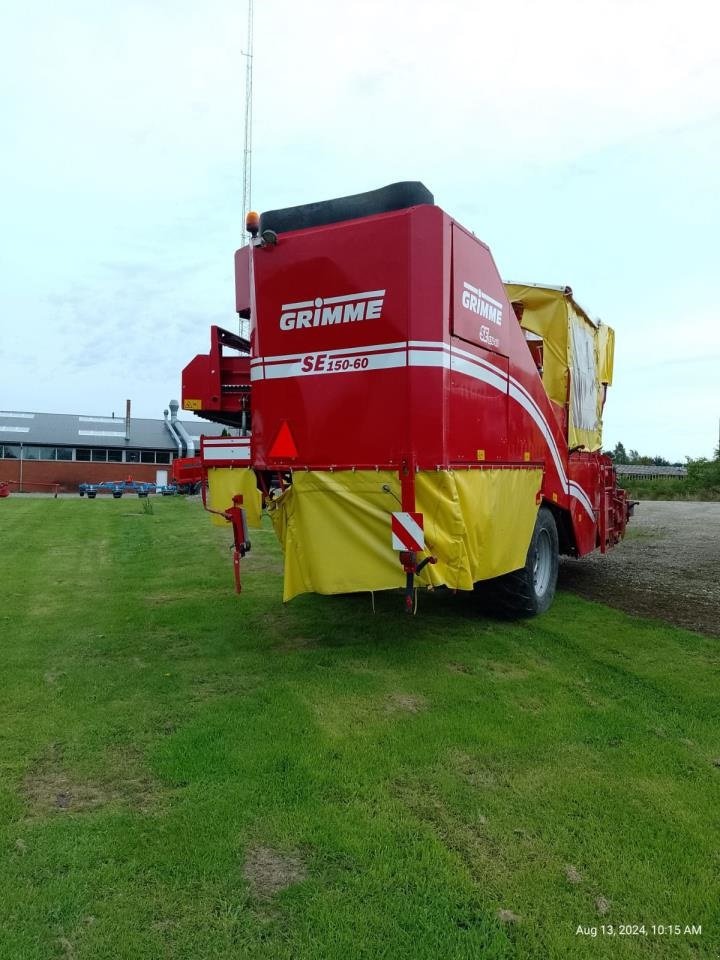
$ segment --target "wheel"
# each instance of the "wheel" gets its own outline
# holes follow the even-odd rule
[[[88,492],[87,494],[88,498],[92,498],[92,499],[96,498],[96,492]]]
[[[122,493],[120,492],[113,492],[112,496],[114,497],[112,498],[118,499],[122,497]]]
[[[492,606],[500,612],[510,617],[529,617],[544,613],[551,605],[555,594],[559,564],[558,535],[554,516],[548,507],[540,507],[528,551],[525,565],[521,569],[487,582]]]

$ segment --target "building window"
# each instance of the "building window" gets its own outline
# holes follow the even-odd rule
[[[0,459],[22,459],[27,461],[44,460],[52,461],[103,462],[116,463],[169,464],[173,461],[171,452],[166,450],[125,450],[116,448],[64,447],[45,447],[30,445],[8,444],[0,444]]]
[[[48,460],[54,460],[56,451],[55,447],[35,447],[29,446],[25,448],[24,455],[25,459]]]
[[[56,448],[52,447],[44,447],[28,445],[24,447],[23,454],[23,460],[55,460]]]

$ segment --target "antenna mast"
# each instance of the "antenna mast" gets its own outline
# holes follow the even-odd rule
[[[242,247],[248,243],[248,237],[245,228],[245,219],[251,207],[252,169],[252,93],[253,71],[253,0],[248,0],[247,50],[242,52],[246,59],[245,104],[244,135],[243,188],[242,228],[243,236]]]

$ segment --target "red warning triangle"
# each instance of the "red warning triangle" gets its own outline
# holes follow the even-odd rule
[[[268,454],[269,457],[281,459],[293,459],[297,458],[298,452],[287,421],[283,421]]]

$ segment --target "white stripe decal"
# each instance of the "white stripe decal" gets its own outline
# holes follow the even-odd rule
[[[503,371],[496,369],[493,371],[463,358],[458,357],[453,352],[452,359],[452,369],[465,374],[473,378],[487,383],[502,393],[507,395],[507,378]]]
[[[303,358],[283,363],[266,364],[264,376],[266,380],[340,373],[350,373],[402,367],[407,367],[407,351],[402,351],[366,353],[361,356],[354,354],[347,356],[330,356],[326,354],[307,354]]]
[[[312,353],[306,353],[287,355],[278,355],[270,357],[258,357],[257,361],[265,365],[279,363],[300,361],[307,356],[316,356],[323,355],[328,357],[347,356],[359,354],[367,354],[371,352],[389,351],[408,348],[406,340],[397,342],[354,347],[329,349],[325,351],[316,351]]]
[[[204,462],[230,461],[250,461],[251,454],[249,446],[228,446],[220,447],[208,446],[207,444],[203,447],[202,454],[202,458]]]
[[[384,297],[386,290],[380,290],[368,291],[332,297],[325,297],[309,300],[285,304],[282,304],[281,311],[286,311],[330,304],[342,304],[357,301]]]
[[[569,494],[581,502],[593,520],[595,520],[595,516],[593,506],[586,493],[580,485],[574,481],[569,481],[568,483],[569,491],[568,489]]]
[[[449,344],[435,341],[413,340],[407,342],[410,348],[416,347],[421,348],[428,348],[445,351],[449,353],[451,349]]]
[[[501,376],[505,382],[508,380],[508,374],[503,370],[483,358],[457,347],[452,346],[452,355],[461,357],[473,363],[484,367],[497,375]]]
[[[408,366],[413,367],[443,367],[447,369],[451,369],[451,359],[448,353],[441,351],[435,351],[415,349],[408,350]]]
[[[281,309],[284,311],[310,307],[314,306],[314,300],[308,300],[306,301],[296,302],[287,304],[283,304]]]
[[[386,290],[375,290],[348,295],[322,298],[323,305],[326,304],[334,304],[343,303],[374,298],[379,298],[384,297]]]
[[[547,443],[565,493],[577,499],[585,509],[593,523],[596,519],[592,505],[584,490],[577,483],[569,481],[557,447],[547,422],[531,396],[511,377],[509,392],[510,396],[524,408],[539,428]]]
[[[249,445],[251,441],[250,438],[242,437],[230,438],[226,436],[203,436],[203,444],[207,446],[216,446]]]
[[[502,304],[498,301],[493,298],[488,294],[480,290],[480,294],[483,299],[500,309],[502,309]]]
[[[464,282],[463,285],[466,290],[478,296],[482,299],[496,307],[502,310],[502,304],[480,289],[475,287],[468,282]]]
[[[250,438],[239,438],[231,439],[224,437],[203,437],[201,441],[201,456],[204,463],[231,461],[249,462],[251,458]]]
[[[450,369],[486,383],[504,394],[508,395],[525,410],[537,426],[545,440],[565,493],[577,500],[584,508],[594,523],[596,519],[592,503],[585,490],[577,483],[568,479],[561,456],[551,429],[542,411],[532,396],[520,382],[492,363],[464,349],[439,341],[407,341],[331,350],[309,354],[299,354],[256,358],[252,361],[251,380],[274,379],[330,373],[345,373],[404,367],[426,367]],[[381,293],[377,291],[367,294],[357,294],[358,298]],[[319,361],[321,368],[314,368]]]
[[[542,433],[547,443],[558,473],[565,487],[567,493],[567,479],[561,459],[547,422],[535,405],[531,397],[523,391],[519,390],[515,382],[510,382],[509,395],[525,409]]]
[[[583,488],[579,484],[569,480],[565,472],[560,454],[551,431],[543,414],[534,399],[528,392],[525,387],[514,378],[510,376],[510,395],[525,408],[541,431],[547,442],[559,476],[563,484],[564,492],[580,501],[594,523],[596,519],[592,503]],[[576,489],[579,493],[573,493],[572,488]]]

